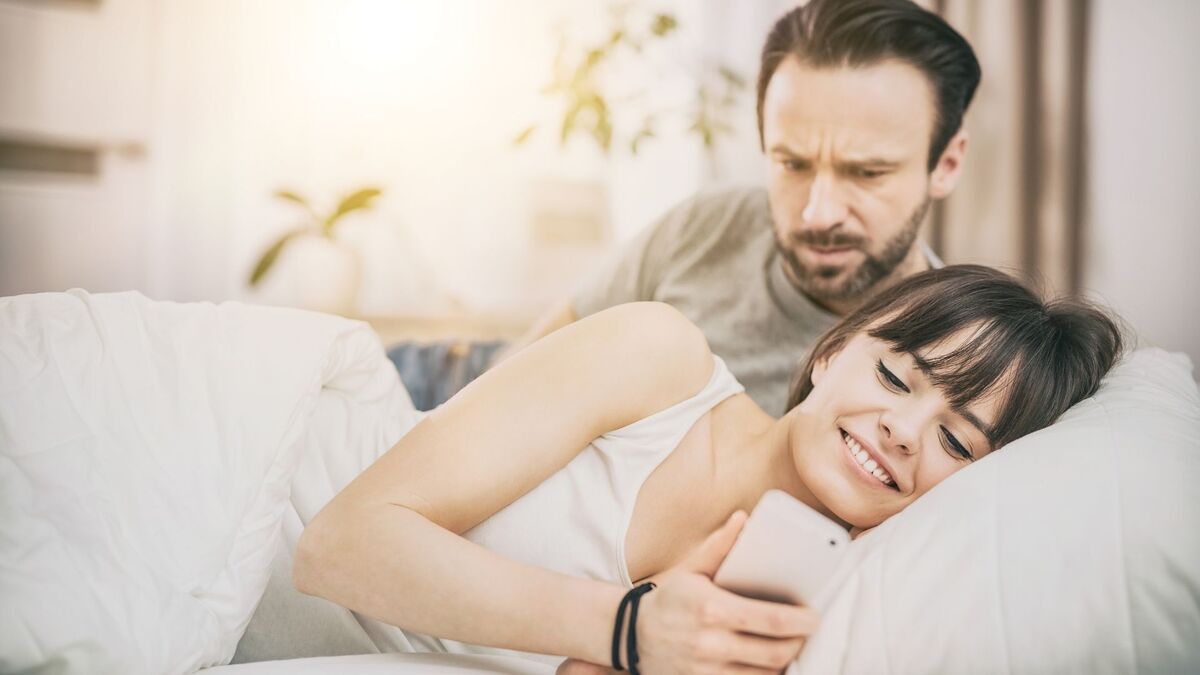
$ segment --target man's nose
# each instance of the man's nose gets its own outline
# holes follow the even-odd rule
[[[822,230],[830,229],[844,222],[847,217],[848,208],[836,178],[830,172],[818,172],[810,185],[807,203],[805,208],[801,213],[803,224],[806,228]]]

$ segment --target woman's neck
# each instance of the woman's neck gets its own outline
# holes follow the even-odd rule
[[[790,412],[780,419],[775,419],[763,411],[747,397],[742,403],[720,412],[725,420],[714,420],[714,469],[716,476],[714,484],[721,487],[723,502],[728,514],[740,509],[750,513],[763,494],[770,489],[782,490],[819,512],[837,521],[842,522],[821,503],[801,480],[795,462],[791,438],[793,416]]]

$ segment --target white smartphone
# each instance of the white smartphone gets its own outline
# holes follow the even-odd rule
[[[841,526],[784,492],[771,489],[764,494],[749,517],[733,546],[714,577],[714,582],[721,587],[744,596],[765,600],[803,605],[809,605],[834,573],[850,542],[848,532]]]

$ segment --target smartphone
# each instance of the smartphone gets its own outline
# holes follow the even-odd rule
[[[770,490],[764,494],[752,512],[729,553],[714,576],[716,585],[741,595],[769,601],[808,605],[815,599],[835,571],[850,542],[849,534],[844,528],[786,493],[778,490]]]

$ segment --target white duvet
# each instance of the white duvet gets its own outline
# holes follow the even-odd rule
[[[184,673],[229,660],[267,582],[294,470],[320,436],[310,422],[316,417],[352,414],[375,421],[348,440],[374,451],[396,431],[388,425],[407,408],[407,397],[374,334],[364,324],[311,313],[227,303],[221,305],[154,303],[135,293],[93,295],[77,292],[0,298],[0,673],[18,672],[39,664],[55,673]]]
[[[344,609],[296,594],[285,581],[291,546],[279,546],[282,521],[291,545],[304,521],[411,426],[416,417],[374,334],[363,324],[327,316],[229,303],[221,305],[153,303],[136,294],[91,295],[76,292],[0,299],[0,674],[41,667],[55,673],[182,673],[229,661],[266,587],[274,560],[277,592],[268,594],[239,654],[278,657],[386,649],[391,645]],[[1142,349],[1113,370],[1097,396],[1076,406],[1059,422],[954,475],[900,515],[853,543],[852,559],[820,602],[824,622],[793,668],[793,673],[1200,673],[1200,396],[1185,357]],[[403,658],[347,657],[305,663],[326,672],[423,664],[436,656]],[[236,672],[286,672],[282,665],[233,667]]]

